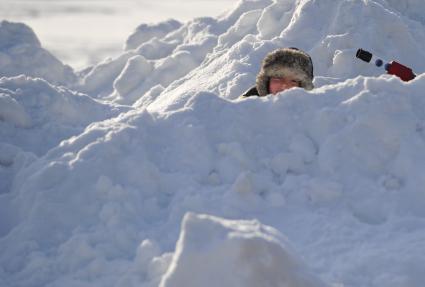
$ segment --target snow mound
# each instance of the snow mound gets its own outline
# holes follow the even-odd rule
[[[301,285],[321,284],[299,262],[301,257],[322,281],[337,286],[404,286],[421,287],[424,281],[425,219],[424,169],[425,155],[425,63],[424,59],[425,29],[414,10],[419,6],[405,6],[389,0],[345,1],[246,1],[225,16],[217,18],[198,18],[169,31],[163,27],[115,59],[106,60],[89,71],[79,86],[86,94],[55,86],[45,80],[22,77],[0,79],[0,285],[11,286],[177,286],[212,285],[213,280],[222,280],[223,285],[264,285],[291,281]],[[283,46],[298,46],[311,54],[315,65],[315,89],[309,92],[298,88],[285,91],[274,97],[238,99],[241,93],[254,84],[261,60],[269,51]],[[385,59],[395,59],[411,67],[418,75],[413,81],[405,82],[355,58],[355,52],[360,46]],[[287,237],[299,255],[295,255],[276,231],[257,223],[244,221],[252,218],[274,228]],[[264,258],[274,260],[276,269],[265,269],[268,263]],[[208,258],[208,264],[198,264],[201,254]],[[254,255],[238,252],[248,246]],[[242,256],[255,256],[251,261],[240,261]],[[232,269],[242,276],[231,277]],[[198,281],[186,280],[190,274]]]
[[[71,67],[64,65],[56,58],[42,47],[39,41],[31,28],[21,23],[14,23],[6,21],[1,21],[0,24],[0,76],[15,76],[23,74],[29,76],[42,78],[54,84],[70,85],[76,81],[76,77]]]
[[[170,267],[159,286],[163,287],[178,286],[194,287],[199,286],[226,286],[243,287],[266,286],[292,286],[297,287],[324,286],[319,279],[309,274],[289,247],[287,241],[280,235],[278,231],[270,227],[262,225],[257,221],[231,221],[205,215],[198,215],[189,213],[184,217],[180,234],[173,260]]]
[[[139,25],[133,33],[127,38],[125,46],[125,50],[131,50],[136,48],[140,45],[154,38],[158,39],[162,38],[172,31],[176,30],[182,26],[182,23],[171,18],[170,20],[156,24],[143,24]]]
[[[18,280],[24,272],[33,273],[39,255],[53,249],[58,255],[52,258],[42,257],[47,271],[58,265],[63,272],[40,275],[36,284],[58,284],[76,273],[80,276],[78,283],[84,282],[92,269],[83,267],[87,264],[97,266],[96,273],[104,284],[111,269],[114,282],[134,280],[155,285],[164,273],[169,259],[165,254],[148,264],[135,279],[124,270],[133,270],[140,264],[131,260],[138,243],[147,238],[169,250],[177,237],[179,221],[188,210],[204,212],[227,218],[256,217],[282,227],[290,238],[297,238],[297,249],[301,248],[310,259],[309,263],[332,281],[363,266],[374,271],[385,262],[385,248],[374,251],[377,257],[370,264],[367,253],[358,254],[355,250],[362,247],[366,236],[372,245],[382,240],[380,234],[397,238],[394,253],[404,252],[399,247],[410,243],[413,251],[425,247],[421,241],[411,244],[411,233],[401,234],[394,218],[411,216],[421,223],[425,217],[423,210],[425,198],[418,186],[424,186],[420,168],[425,160],[425,137],[423,133],[425,103],[422,93],[425,80],[423,75],[406,85],[395,78],[358,78],[316,89],[313,93],[298,89],[285,92],[278,97],[229,101],[211,93],[195,93],[184,109],[164,114],[149,112],[145,109],[132,111],[113,120],[93,124],[80,135],[62,143],[40,160],[20,170],[12,191],[13,197],[2,201],[11,208],[4,211],[0,263],[9,272],[11,280]],[[352,242],[350,232],[335,236],[317,229],[324,224],[335,230],[353,225],[368,226],[360,230],[358,241]],[[392,276],[399,278],[405,276],[404,265],[411,261],[422,264],[424,260],[410,252],[399,258],[400,264],[391,269]],[[335,256],[353,264],[341,263],[346,269],[328,269]],[[222,270],[215,265],[205,267],[203,280],[214,270]],[[88,258],[84,253],[68,252],[80,247],[90,249]],[[354,285],[366,283],[362,277],[352,279]],[[344,246],[328,246],[334,239]],[[325,255],[314,250],[327,247]],[[59,198],[59,202],[49,204],[50,198]],[[151,227],[157,221],[161,221],[161,227]]]
[[[61,87],[54,86],[42,79],[35,79],[23,76],[0,79],[0,121],[2,142],[18,146],[24,150],[33,152],[40,156],[58,144],[62,139],[66,139],[83,131],[85,127],[94,122],[117,116],[121,112],[128,111],[129,107],[116,106],[96,101],[86,95]]]
[[[38,156],[42,156],[63,140],[79,134],[90,124],[95,121],[99,121],[116,116],[122,112],[128,111],[129,107],[116,106],[96,101],[86,95],[72,91],[63,87],[56,87],[41,79],[33,79],[22,75],[17,77],[0,79],[0,148],[1,152],[0,165],[0,176],[2,180],[0,187],[0,193],[5,193],[9,191],[13,178],[17,171],[31,162]]]
[[[275,1],[271,4],[267,1],[259,1],[263,8],[259,11],[253,8],[242,15],[239,21],[228,30],[230,34],[224,34],[214,49],[215,53],[210,54],[205,62],[192,71],[187,77],[181,78],[168,86],[148,108],[152,110],[171,110],[183,107],[195,91],[203,90],[214,92],[225,98],[235,99],[251,86],[255,84],[255,78],[259,70],[261,61],[267,53],[275,49],[294,46],[303,49],[312,56],[316,78],[314,82],[316,87],[337,82],[360,75],[369,76],[378,76],[384,73],[384,70],[356,59],[355,55],[358,48],[369,50],[384,60],[396,60],[410,67],[419,74],[425,71],[425,62],[417,59],[425,59],[425,54],[422,45],[425,41],[425,30],[423,24],[413,21],[407,17],[402,17],[385,1],[340,1],[335,5],[334,1],[329,0],[319,1],[301,0],[303,1]],[[240,36],[239,30],[251,34]],[[376,37],[377,33],[383,37]]]
[[[34,33],[31,28],[21,23],[13,23],[6,21],[2,21],[0,27],[0,33],[2,40],[0,44],[0,49],[5,50],[17,45],[24,45],[35,46],[40,47],[41,45],[38,39]]]
[[[83,77],[80,89],[85,92],[100,98],[104,98],[122,104],[133,104],[146,93],[150,93],[150,89],[160,85],[165,88],[174,81],[184,76],[201,64],[209,53],[217,46],[218,38],[229,30],[247,10],[256,10],[262,8],[268,1],[251,1],[242,1],[233,11],[219,19],[207,17],[197,18],[181,25],[172,20],[154,25],[141,25],[137,30],[127,41],[129,49],[124,53],[115,59],[108,59],[96,66]],[[127,71],[129,66],[134,65],[134,56],[139,56],[147,60],[138,68],[144,71],[134,82],[135,75]],[[236,37],[230,37],[220,42],[236,42]],[[118,86],[129,86],[129,88],[121,89],[117,86],[116,81],[122,82]],[[242,34],[250,29],[245,29],[237,32]],[[243,34],[238,36],[242,39]],[[140,39],[145,41],[140,43]]]

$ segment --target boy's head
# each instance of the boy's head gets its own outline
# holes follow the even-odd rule
[[[310,90],[314,88],[312,81],[313,79],[313,64],[310,56],[306,53],[296,48],[282,48],[269,53],[263,60],[261,69],[256,80],[256,84],[259,96],[265,96],[270,93],[274,94],[293,87],[301,87],[307,90]]]

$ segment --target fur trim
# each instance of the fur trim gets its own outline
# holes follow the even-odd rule
[[[268,87],[269,81],[271,77],[286,77],[290,76],[300,81],[300,87],[309,90],[314,88],[312,81],[313,79],[313,65],[310,57],[306,53],[296,49],[290,48],[285,48],[276,50],[268,54],[263,61],[261,69],[256,79],[256,84],[259,96],[265,96],[269,94]]]

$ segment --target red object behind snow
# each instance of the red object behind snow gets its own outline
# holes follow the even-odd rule
[[[387,70],[388,74],[395,75],[397,76],[404,81],[409,81],[415,78],[416,75],[413,73],[412,69],[409,68],[395,61],[392,61],[388,66]]]

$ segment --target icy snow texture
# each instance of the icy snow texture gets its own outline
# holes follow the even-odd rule
[[[424,24],[416,10],[422,2],[408,1],[409,6],[388,0],[332,0],[265,1],[241,1],[235,9],[221,18],[198,18],[171,31],[163,29],[164,36],[146,36],[146,42],[96,66],[83,75],[79,85],[68,84],[68,88],[54,86],[45,80],[22,77],[0,79],[0,180],[0,286],[168,286],[197,284],[207,287],[220,286],[248,286],[255,283],[243,276],[250,269],[262,286],[293,279],[295,286],[306,286],[303,280],[313,274],[327,285],[351,287],[360,286],[420,287],[425,280],[425,192],[425,97]],[[315,89],[310,92],[300,89],[286,91],[275,97],[238,99],[239,95],[253,84],[262,58],[270,51],[281,46],[298,46],[311,54],[315,65]],[[379,76],[384,71],[354,58],[356,48],[366,48],[384,59],[395,59],[411,67],[419,76],[406,84],[394,76]],[[240,261],[238,249],[251,244],[258,260]],[[244,220],[253,218],[270,226],[286,236],[293,247],[290,253],[278,232]],[[278,261],[274,267],[282,273],[261,269],[267,258]],[[206,264],[200,265],[198,247],[206,257]],[[196,267],[196,281],[187,278]],[[301,257],[306,264],[291,265]]]

